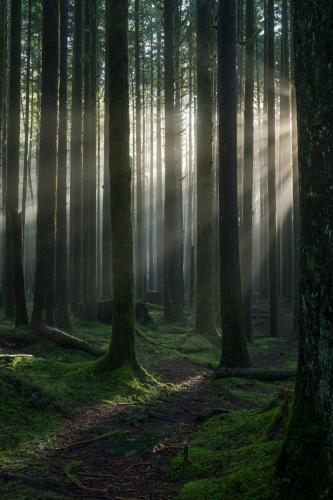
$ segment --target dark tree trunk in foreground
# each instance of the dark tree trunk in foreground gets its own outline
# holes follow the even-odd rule
[[[218,56],[219,64],[219,115],[220,119],[219,134],[219,163],[220,177],[219,181],[220,197],[220,270],[222,337],[222,354],[221,365],[228,367],[246,367],[250,365],[245,337],[242,325],[241,295],[239,251],[238,217],[237,202],[237,89],[236,66],[236,0],[220,0],[219,17],[219,52]]]
[[[279,463],[279,472],[290,481],[284,481],[284,498],[306,499],[333,498],[332,462],[333,458],[332,424],[333,420],[333,345],[332,341],[333,323],[332,307],[333,269],[332,251],[333,245],[333,109],[332,105],[333,85],[333,39],[332,34],[333,2],[325,0],[313,2],[294,0],[294,35],[296,87],[299,133],[300,209],[301,226],[300,231],[300,305],[300,345],[299,364],[295,400],[285,443]]]
[[[212,118],[212,21],[212,4],[210,0],[204,2],[197,0],[196,10],[197,18],[197,136],[197,262],[196,329],[198,333],[211,337],[216,337],[215,322],[214,299],[213,264],[213,169],[212,146],[213,127]]]
[[[110,3],[106,2],[106,27],[105,64],[105,88],[104,109],[105,113],[104,118],[104,171],[103,194],[103,214],[102,247],[102,293],[103,297],[112,297],[112,284],[111,280],[112,276],[111,271],[112,267],[111,246],[110,191],[109,151],[109,101],[110,71],[109,35],[110,27]]]
[[[244,161],[243,184],[243,206],[242,229],[242,264],[243,277],[242,282],[243,312],[244,328],[246,336],[249,342],[252,338],[251,310],[252,294],[252,264],[253,242],[253,174],[254,148],[254,129],[253,125],[254,115],[253,111],[254,97],[254,23],[255,19],[254,6],[254,0],[246,0],[246,41],[245,82],[244,135]]]
[[[267,45],[267,80],[268,96],[267,111],[268,133],[268,189],[269,211],[268,243],[269,247],[269,289],[270,311],[270,335],[273,337],[278,337],[278,294],[277,271],[276,213],[276,185],[275,162],[275,96],[274,63],[274,0],[268,0],[267,15],[267,28],[268,32]]]
[[[55,281],[55,272],[56,196],[57,150],[58,85],[59,63],[59,0],[43,0],[42,64],[41,101],[40,136],[38,180],[37,240],[36,269],[35,292],[34,296],[33,319],[53,325],[54,321]]]
[[[157,43],[157,67],[156,112],[156,191],[156,235],[157,283],[157,289],[162,293],[164,289],[163,256],[163,193],[162,170],[162,119],[161,115],[162,109],[162,99],[161,94],[162,90],[161,45],[161,33],[159,32]]]
[[[128,0],[110,0],[110,92],[109,96],[110,106],[109,140],[110,154],[111,231],[112,253],[112,281],[113,289],[112,312],[112,341],[109,356],[112,369],[127,363],[136,368],[134,306],[134,290],[132,232],[131,203],[131,173],[129,151],[129,99],[128,76]]]
[[[165,93],[165,188],[164,233],[164,275],[165,287],[164,291],[165,307],[165,319],[173,321],[181,320],[183,315],[182,286],[182,264],[181,226],[181,222],[179,214],[179,184],[177,176],[177,170],[175,150],[176,119],[175,115],[174,92],[174,15],[176,4],[175,0],[164,0],[164,55],[165,71],[164,75]]]
[[[74,30],[73,63],[72,92],[71,135],[71,159],[70,182],[70,301],[72,310],[77,310],[77,306],[81,302],[82,278],[82,31],[82,6],[83,2],[80,0],[75,0],[74,9]]]
[[[6,254],[7,276],[7,294],[13,294],[9,302],[14,304],[15,322],[16,326],[27,324],[28,320],[26,307],[23,272],[22,232],[21,219],[18,213],[19,171],[20,122],[21,82],[20,83],[21,61],[21,0],[11,0],[10,30],[9,71],[8,114],[7,137],[7,179],[6,191],[7,195],[6,202]]]
[[[67,65],[68,21],[68,5],[67,0],[60,0],[60,66],[59,101],[59,123],[58,146],[58,171],[57,194],[56,233],[56,270],[55,293],[55,314],[56,326],[64,328],[68,327],[70,323],[68,311],[68,286],[67,263],[67,175],[67,102]]]
[[[97,147],[96,140],[96,86],[97,82],[96,39],[97,33],[96,16],[97,0],[86,0],[84,12],[84,110],[83,137],[83,316],[85,320],[94,321],[97,317],[96,294],[96,281],[97,277],[96,270],[96,152]]]

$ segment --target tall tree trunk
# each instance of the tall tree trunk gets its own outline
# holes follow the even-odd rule
[[[164,0],[164,59],[165,69],[164,73],[165,95],[165,199],[164,222],[164,278],[165,288],[164,292],[165,308],[165,319],[173,321],[181,320],[183,316],[182,289],[181,222],[179,212],[179,184],[177,176],[177,170],[175,148],[176,121],[174,99],[175,95],[174,88],[175,83],[174,72],[174,14],[176,4],[174,0]]]
[[[213,256],[213,174],[212,139],[213,133],[212,110],[212,12],[213,3],[209,0],[205,2],[197,0],[196,9],[197,19],[196,23],[197,37],[197,170],[197,282],[196,305],[196,329],[198,333],[211,337],[216,337],[214,303]]]
[[[149,289],[153,291],[155,282],[154,271],[154,196],[154,63],[153,40],[153,27],[151,27],[150,52],[151,50],[150,57],[150,165],[149,188]]]
[[[40,136],[38,182],[37,238],[36,273],[33,315],[33,320],[53,325],[54,321],[55,281],[55,248],[56,220],[55,216],[56,208],[57,142],[58,95],[59,69],[59,0],[43,0],[43,25],[41,103]]]
[[[156,101],[156,180],[156,233],[157,231],[156,238],[157,278],[157,287],[160,292],[163,292],[164,288],[163,261],[163,193],[162,170],[162,120],[161,116],[162,110],[162,100],[161,93],[162,87],[161,48],[161,33],[159,33],[157,44],[157,78]]]
[[[254,116],[253,110],[254,98],[254,27],[255,18],[254,0],[246,0],[246,41],[245,82],[244,134],[244,161],[243,184],[242,249],[242,272],[243,278],[242,282],[243,312],[244,328],[247,339],[251,342],[252,336],[251,308],[252,298],[252,267],[253,245],[253,174],[254,170],[253,166],[254,160],[254,128],[253,124]]]
[[[58,141],[58,171],[57,194],[56,231],[56,269],[55,292],[55,317],[56,325],[61,328],[67,328],[70,323],[68,311],[67,244],[67,135],[68,125],[67,120],[68,116],[67,107],[67,54],[68,32],[68,5],[67,0],[60,0],[60,71],[59,94],[59,118]]]
[[[268,0],[267,9],[267,29],[268,33],[267,46],[267,82],[268,98],[267,107],[268,137],[268,190],[269,212],[268,242],[269,246],[269,289],[270,311],[270,336],[274,337],[278,337],[278,297],[277,274],[277,249],[276,226],[276,188],[275,155],[275,101],[274,58],[274,0]]]
[[[332,33],[333,3],[325,1],[308,2],[293,0],[296,87],[298,122],[300,185],[300,253],[300,348],[295,400],[285,442],[279,462],[279,472],[289,480],[284,482],[283,498],[308,499],[333,498],[332,465],[333,449],[332,434],[333,410],[333,345],[332,341],[333,323],[332,307],[333,267],[332,253],[333,243],[333,161],[332,152],[333,130],[333,108],[328,95],[333,96],[333,42]]]
[[[28,0],[28,20],[27,43],[27,53],[26,55],[27,59],[26,66],[25,99],[25,115],[24,138],[24,158],[23,177],[22,200],[22,222],[23,234],[25,230],[27,190],[28,180],[29,152],[29,132],[30,110],[30,101],[31,57],[32,25],[32,0]]]
[[[298,141],[297,132],[298,132],[297,119],[297,108],[295,82],[295,69],[293,39],[293,28],[292,33],[291,44],[292,48],[291,53],[291,116],[292,138],[292,172],[293,194],[293,284],[293,331],[296,337],[299,333],[300,302],[299,297],[299,287],[300,243],[300,223],[299,214],[300,210],[299,181]],[[293,26],[293,19],[291,16],[291,23]]]
[[[222,354],[221,365],[228,367],[246,367],[250,364],[242,322],[241,291],[238,220],[237,199],[237,88],[236,65],[236,0],[220,0],[219,17],[219,88],[220,92],[219,101],[219,165],[220,177],[219,181],[220,197],[220,270],[222,338]]]
[[[82,299],[82,75],[82,41],[83,2],[80,0],[75,0],[74,7],[74,30],[73,53],[72,101],[71,122],[71,143],[70,147],[71,151],[70,188],[70,301],[72,310],[77,310],[78,305]]]
[[[9,301],[14,303],[15,323],[17,327],[28,323],[23,274],[22,229],[20,218],[18,214],[19,194],[19,162],[20,140],[20,113],[21,91],[20,73],[21,71],[21,23],[22,7],[21,0],[11,0],[10,19],[9,71],[8,108],[7,143],[7,182],[6,191],[7,195],[6,200],[6,264],[10,271],[7,275],[10,280],[7,283],[7,294],[13,294]]]
[[[142,124],[141,126],[142,112],[141,83],[140,52],[140,0],[135,0],[135,90],[136,94],[135,98],[136,102],[136,177],[137,179],[136,216],[136,293],[137,297],[143,300],[145,291],[145,256],[144,249],[145,245],[144,238],[144,189],[144,172],[142,166]]]
[[[83,253],[83,317],[87,320],[91,321],[96,320],[97,315],[96,298],[96,93],[97,71],[96,51],[97,47],[96,0],[86,0],[84,12],[84,108],[83,137]]]
[[[110,7],[110,2],[106,1],[106,19],[105,23],[106,27],[105,58],[105,73],[104,106],[104,171],[103,194],[103,218],[102,241],[102,294],[104,298],[111,297],[112,293],[111,281],[112,277],[111,271],[112,267],[111,244],[110,195],[110,183],[109,160],[109,97],[110,75],[110,63],[109,59],[110,55],[108,42],[110,35],[110,15],[109,11]]]
[[[129,100],[128,77],[128,0],[110,0],[110,92],[109,96],[110,104],[110,170],[112,263],[113,294],[112,309],[113,322],[112,327],[112,343],[109,355],[110,363],[112,368],[117,368],[127,363],[136,368],[134,309],[132,224],[131,213],[131,173],[129,151]]]

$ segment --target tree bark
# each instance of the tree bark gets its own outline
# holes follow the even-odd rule
[[[128,72],[128,0],[110,0],[110,90],[109,101],[110,121],[109,126],[110,154],[109,158],[110,172],[112,261],[113,295],[112,310],[113,323],[112,332],[112,341],[109,353],[109,360],[111,368],[116,368],[129,363],[132,367],[137,368],[135,345],[134,303],[133,248],[132,222],[131,213],[131,173],[129,151],[129,95]]]
[[[212,338],[216,338],[214,303],[213,258],[213,170],[212,143],[213,128],[212,117],[212,26],[212,11],[213,5],[210,0],[205,2],[197,0],[196,8],[197,22],[196,20],[197,30],[197,262],[196,329],[198,333]]]
[[[242,322],[239,244],[237,198],[237,89],[236,66],[236,0],[220,0],[219,17],[219,87],[220,91],[219,100],[219,169],[220,177],[219,181],[220,197],[220,269],[222,340],[222,355],[221,364],[226,367],[246,367],[250,364]]]
[[[55,215],[56,211],[57,141],[58,98],[59,66],[59,0],[43,0],[42,80],[41,87],[40,145],[39,150],[38,187],[37,235],[36,275],[33,314],[33,320],[54,324],[55,286],[55,236],[56,232]]]

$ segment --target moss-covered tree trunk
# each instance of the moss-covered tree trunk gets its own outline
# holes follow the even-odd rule
[[[164,216],[164,285],[165,319],[173,321],[181,320],[183,316],[182,283],[182,266],[181,223],[179,211],[179,180],[177,176],[176,153],[175,149],[176,145],[175,89],[174,56],[174,15],[177,2],[173,0],[164,0],[164,66],[165,104],[165,193]]]
[[[42,322],[53,325],[54,321],[55,288],[55,275],[56,195],[57,161],[57,129],[58,107],[59,57],[59,0],[43,0],[42,56],[41,107],[39,156],[38,184],[37,235],[36,273],[33,315],[33,319]]]
[[[333,108],[332,104],[333,88],[333,39],[332,35],[333,1],[319,0],[315,2],[293,0],[293,9],[296,90],[298,121],[300,189],[300,345],[299,364],[295,400],[285,443],[279,463],[279,472],[284,478],[285,498],[306,499],[333,498],[333,493],[333,348],[333,316],[332,311],[333,265],[332,253],[333,243]]]
[[[219,13],[219,51],[218,55],[219,67],[219,167],[220,176],[219,181],[220,209],[220,270],[222,341],[222,354],[221,365],[228,367],[249,367],[249,359],[242,321],[241,292],[237,198],[237,88],[236,65],[236,0],[220,0]]]
[[[110,54],[110,90],[109,97],[110,105],[109,140],[110,154],[109,158],[110,172],[111,218],[112,264],[112,290],[113,294],[112,307],[112,341],[109,356],[110,363],[112,368],[117,368],[127,363],[136,368],[134,306],[133,245],[131,210],[131,173],[129,151],[129,97],[128,74],[128,0],[110,0],[110,36],[109,40]]]
[[[214,299],[213,262],[213,171],[212,144],[213,129],[212,114],[212,11],[213,5],[211,1],[197,0],[196,6],[197,56],[197,178],[197,282],[196,305],[196,329],[198,333],[212,338],[216,337],[215,322]]]
[[[82,299],[82,36],[83,32],[82,28],[83,6],[82,0],[75,0],[74,7],[74,28],[73,51],[72,98],[71,123],[71,143],[70,147],[71,155],[70,180],[70,302],[72,310],[77,310],[78,305]]]
[[[60,0],[60,71],[59,94],[59,122],[58,145],[58,169],[57,192],[56,233],[56,269],[55,292],[55,320],[58,327],[64,328],[68,327],[70,323],[68,311],[68,285],[67,262],[67,134],[68,126],[67,119],[68,115],[67,108],[67,54],[68,32],[68,4],[67,0]]]
[[[246,336],[249,342],[252,338],[251,306],[252,298],[252,267],[253,245],[253,177],[254,155],[254,113],[253,111],[254,99],[254,25],[255,19],[254,0],[246,0],[246,40],[245,81],[244,116],[244,160],[243,183],[243,206],[242,229],[242,287],[244,328]]]

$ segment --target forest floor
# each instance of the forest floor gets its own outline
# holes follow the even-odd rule
[[[22,350],[22,354],[32,354],[32,358],[17,357],[9,368],[25,380],[32,380],[54,397],[54,405],[36,403],[31,395],[14,393],[12,388],[1,386],[0,425],[0,497],[11,499],[60,499],[83,498],[134,499],[246,499],[272,499],[278,497],[278,483],[274,477],[274,465],[283,440],[283,432],[294,382],[267,383],[236,379],[215,380],[213,368],[219,361],[219,350],[192,333],[191,322],[194,314],[189,311],[187,324],[177,326],[163,323],[160,312],[156,310],[152,313],[157,325],[155,329],[145,331],[146,339],[138,338],[138,357],[148,373],[138,376],[126,368],[112,374],[98,371],[88,355],[70,352],[44,343]],[[254,342],[249,346],[254,367],[295,368],[297,359],[297,342],[291,335],[291,311],[285,304],[280,304],[280,340],[267,337],[269,319],[266,304],[258,301],[253,308]],[[81,325],[77,325],[75,334],[102,347],[107,345],[111,328],[101,325]],[[9,324],[1,323],[0,332],[7,328]],[[12,352],[4,347],[3,352]]]

